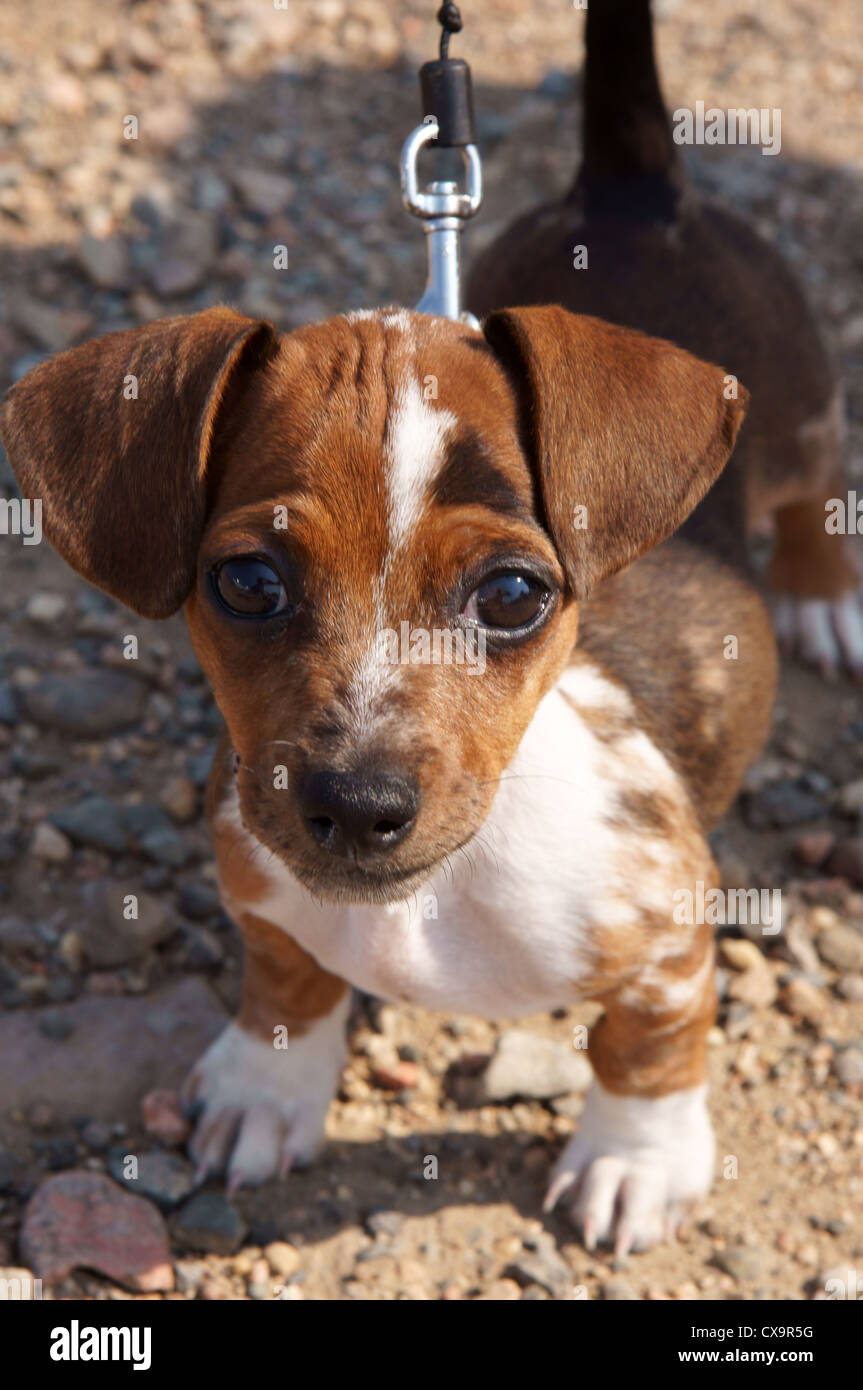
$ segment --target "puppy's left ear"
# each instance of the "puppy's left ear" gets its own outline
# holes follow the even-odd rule
[[[733,447],[749,395],[739,384],[736,399],[725,399],[727,374],[668,343],[553,306],[498,310],[484,322],[484,333],[520,395],[529,448],[533,454],[547,520],[576,598],[583,599],[600,582],[669,536],[696,506],[718,476]]]

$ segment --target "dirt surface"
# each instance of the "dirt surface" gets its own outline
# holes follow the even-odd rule
[[[578,1118],[580,1095],[470,1105],[472,1074],[508,1028],[357,1001],[349,1066],[329,1119],[330,1146],[313,1168],[193,1215],[165,1192],[174,1287],[148,1296],[312,1299],[823,1298],[829,1271],[863,1264],[863,854],[863,701],[858,687],[790,667],[783,675],[773,740],[742,802],[715,837],[727,884],[782,889],[785,925],[778,937],[727,931],[710,1065],[720,1162],[713,1194],[675,1244],[620,1262],[583,1250],[563,1216],[539,1217],[550,1165]],[[225,300],[288,328],[345,308],[417,300],[423,283],[423,237],[401,211],[395,170],[399,146],[418,118],[415,67],[434,52],[433,4],[327,0],[274,6],[181,0],[106,7],[86,0],[0,9],[0,387],[44,356],[100,332]],[[148,624],[86,588],[49,550],[0,535],[0,1041],[0,1266],[22,1266],[30,1247],[18,1243],[27,1201],[49,1174],[113,1171],[117,1157],[170,1149],[145,1128],[139,1102],[156,1085],[175,1085],[238,992],[239,940],[213,898],[213,866],[201,815],[201,790],[218,721],[179,620]],[[781,248],[807,287],[847,384],[849,483],[863,490],[863,160],[863,9],[853,4],[679,2],[661,6],[659,49],[668,104],[782,107],[782,155],[718,148],[691,151],[693,177],[754,221]],[[457,51],[473,64],[487,195],[473,247],[495,236],[510,213],[562,190],[576,165],[582,15],[558,0],[472,0]],[[105,885],[144,896],[150,915],[141,937],[114,951],[98,927]],[[141,1297],[108,1275],[78,1269],[56,1280],[45,1296]],[[584,1011],[518,1021],[516,1027],[569,1044]],[[271,269],[275,243],[289,246],[289,271]],[[123,661],[126,636],[138,637],[140,660]],[[123,120],[137,113],[140,138],[123,139]],[[88,1067],[90,1038],[103,1049]]]

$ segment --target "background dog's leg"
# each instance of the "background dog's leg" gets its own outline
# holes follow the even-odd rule
[[[770,583],[778,596],[775,614],[778,640],[787,649],[797,648],[803,658],[819,666],[823,674],[830,675],[843,663],[856,674],[863,674],[863,603],[860,590],[861,576],[846,535],[829,533],[827,527],[829,500],[846,498],[847,488],[838,473],[816,496],[779,508],[775,515],[775,543],[769,570]]]
[[[242,1006],[238,1015],[196,1064],[184,1087],[184,1101],[199,1112],[190,1148],[202,1174],[226,1169],[231,1191],[243,1183],[257,1183],[285,1173],[291,1165],[309,1162],[323,1141],[325,1120],[345,1057],[345,1028],[350,1002],[349,986],[323,969],[282,930],[249,912],[236,917],[245,942],[246,956]]]
[[[682,1207],[708,1192],[714,1169],[714,1138],[707,1107],[706,1037],[715,1015],[712,932],[708,926],[696,929],[685,956],[670,956],[646,967],[605,999],[606,1013],[590,1033],[589,1054],[596,1077],[586,1101],[577,1132],[558,1160],[545,1205],[549,1210],[565,1191],[588,1248],[613,1237],[618,1254],[649,1246],[674,1233]]]

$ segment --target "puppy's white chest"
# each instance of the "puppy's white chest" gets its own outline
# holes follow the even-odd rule
[[[636,875],[619,814],[621,793],[635,786],[682,799],[684,792],[663,756],[634,725],[614,753],[592,734],[577,707],[628,710],[627,696],[588,667],[570,668],[541,703],[512,764],[501,779],[492,810],[478,835],[433,874],[408,901],[383,905],[317,904],[280,861],[261,848],[257,863],[271,879],[266,898],[247,905],[250,910],[284,929],[327,969],[372,994],[437,1010],[510,1017],[552,1008],[578,997],[580,982],[594,971],[604,931],[623,932],[647,911],[661,911],[670,904],[675,854],[667,842],[640,843]]]

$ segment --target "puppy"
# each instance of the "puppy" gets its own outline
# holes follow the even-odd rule
[[[844,413],[839,383],[804,297],[779,254],[740,217],[698,196],[686,178],[663,103],[654,60],[649,0],[591,0],[587,15],[582,163],[573,187],[562,200],[519,217],[479,258],[467,286],[467,303],[479,316],[510,303],[554,303],[665,338],[710,361],[721,362],[750,389],[751,403],[747,425],[716,495],[694,516],[686,533],[742,564],[747,560],[737,519],[745,513],[748,530],[774,516],[775,540],[769,572],[781,642],[830,675],[842,665],[859,676],[863,671],[863,590],[856,560],[845,537],[827,533],[827,500],[845,494],[841,465]],[[576,246],[587,247],[588,268],[575,270],[573,253]]]
[[[281,335],[224,307],[107,336],[37,365],[5,398],[1,431],[25,496],[41,496],[46,534],[83,577],[151,619],[184,607],[192,642],[227,723],[207,793],[223,903],[244,936],[246,963],[242,1010],[193,1069],[184,1094],[199,1116],[191,1148],[203,1173],[226,1169],[230,1185],[261,1182],[315,1155],[343,1061],[350,986],[430,1009],[510,1017],[598,999],[606,1010],[588,1040],[596,1081],[551,1185],[549,1205],[566,1190],[588,1245],[613,1238],[619,1251],[650,1245],[711,1182],[714,1146],[706,1099],[706,1037],[715,1013],[711,929],[674,920],[675,895],[717,885],[706,833],[728,806],[768,731],[775,680],[773,632],[758,595],[731,567],[677,539],[662,545],[719,477],[743,418],[746,391],[727,399],[724,372],[667,343],[550,306],[493,312],[482,330],[405,311],[360,312]],[[485,661],[472,668],[415,636],[442,634],[481,644]],[[404,631],[411,630],[409,657],[381,637]]]

